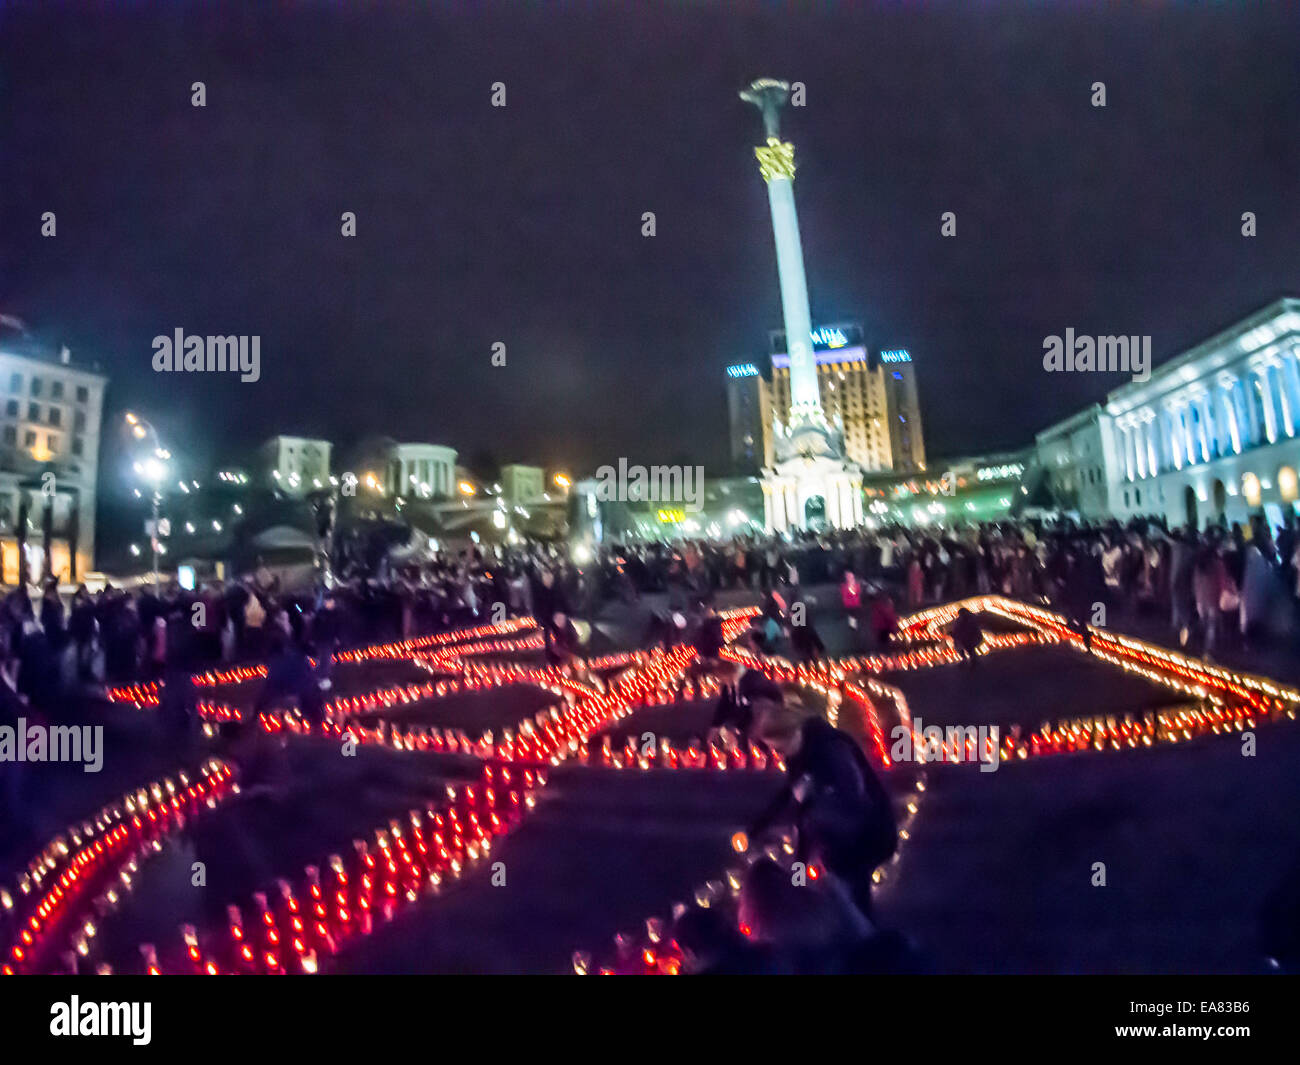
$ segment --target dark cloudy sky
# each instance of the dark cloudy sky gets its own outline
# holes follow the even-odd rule
[[[873,344],[913,350],[932,455],[1014,446],[1120,383],[1117,377],[1042,374],[1042,338],[1070,326],[1082,333],[1151,334],[1157,362],[1283,293],[1300,294],[1300,8],[1291,3],[1187,11],[1186,5],[896,4],[797,15],[772,5],[554,5],[504,7],[344,4],[254,13],[179,5],[5,5],[0,14],[0,307],[101,363],[111,376],[110,409],[141,408],[184,453],[222,459],[276,432],[320,434],[342,443],[373,433],[452,444],[464,454],[588,467],[613,459],[722,462],[726,452],[723,366],[758,353],[781,316],[765,190],[752,155],[760,120],[735,92],[759,74],[806,83],[808,106],[787,116],[800,167],[796,185],[814,319],[859,318]],[[181,327],[192,333],[260,334],[263,378],[256,385],[151,372],[151,337]],[[39,236],[40,214],[57,212],[57,238]],[[958,214],[957,239],[940,237],[942,212]],[[358,237],[340,236],[341,212],[357,213]],[[1258,237],[1240,236],[1242,211],[1257,213]],[[656,212],[658,236],[641,237],[641,212]],[[191,82],[206,83],[207,108],[190,106]],[[1092,82],[1105,81],[1108,107],[1090,106]],[[489,106],[494,81],[507,84],[507,108]],[[507,344],[507,366],[491,366],[493,342]]]

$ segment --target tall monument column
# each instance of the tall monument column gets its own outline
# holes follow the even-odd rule
[[[767,185],[776,249],[785,329],[790,362],[791,424],[804,421],[820,424],[823,420],[812,342],[812,329],[802,249],[793,191],[794,165],[794,145],[781,140],[779,130],[779,110],[789,99],[789,84],[773,79],[758,79],[739,94],[742,99],[755,105],[762,113],[766,136],[765,146],[755,148],[761,174]]]
[[[828,422],[821,405],[802,249],[793,194],[794,146],[780,139],[779,112],[789,99],[788,83],[765,78],[755,81],[739,95],[762,113],[767,142],[754,150],[767,187],[776,248],[784,322],[789,356],[790,408],[783,425],[779,412],[774,418],[773,459],[762,475],[767,531],[782,534],[803,528],[850,527],[861,523],[861,469],[845,456],[842,426]]]

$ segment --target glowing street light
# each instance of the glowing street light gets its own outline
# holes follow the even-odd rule
[[[477,490],[475,486],[467,480],[463,480],[458,483],[458,488],[461,494],[468,497],[476,494]]]
[[[564,489],[568,489],[573,485],[570,477],[563,473],[556,473],[553,479],[556,486]]]
[[[134,471],[151,489],[151,505],[152,509],[151,532],[152,564],[154,585],[159,584],[159,555],[165,553],[165,548],[160,542],[160,519],[161,487],[168,474],[168,463],[171,458],[170,451],[162,447],[156,430],[150,423],[127,411],[125,419],[134,437],[141,441],[152,435],[154,448],[152,454],[133,464]]]

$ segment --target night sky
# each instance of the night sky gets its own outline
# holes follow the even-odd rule
[[[725,364],[759,355],[781,314],[766,194],[753,155],[761,120],[735,93],[757,75],[805,82],[808,106],[787,112],[814,321],[860,319],[872,345],[913,351],[931,456],[1013,447],[1122,382],[1120,375],[1043,374],[1042,339],[1051,333],[1150,334],[1157,363],[1282,294],[1300,294],[1300,7],[1191,11],[1173,5],[999,6],[897,4],[861,13],[788,14],[767,5],[679,6],[634,15],[631,4],[557,7],[518,4],[485,15],[360,4],[261,14],[119,4],[0,13],[0,307],[111,375],[107,417],[131,407],[149,416],[195,472],[279,432],[324,436],[343,446],[374,434],[453,445],[463,455],[585,469],[616,460],[704,462],[708,474],[726,472]],[[262,336],[262,379],[153,373],[151,338],[174,331]],[[58,237],[40,237],[40,213],[57,212]],[[957,212],[957,238],[940,237],[942,212]],[[357,213],[357,238],[340,236],[341,212]],[[1258,237],[1241,237],[1242,211],[1258,215]],[[191,107],[191,82],[206,83],[207,108]],[[1108,107],[1091,107],[1092,82],[1105,81]],[[507,108],[489,106],[495,81],[507,84]],[[641,236],[642,212],[656,212],[657,237]],[[507,344],[507,366],[490,362],[495,341]]]

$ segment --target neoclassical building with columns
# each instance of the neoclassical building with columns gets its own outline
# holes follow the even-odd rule
[[[1300,299],[1284,297],[1154,369],[1147,380],[1130,382],[1112,391],[1104,403],[1038,434],[1039,461],[1057,486],[1072,485],[1084,517],[1163,515],[1172,526],[1244,521],[1261,511],[1276,525],[1285,515],[1300,513],[1300,317]]]

